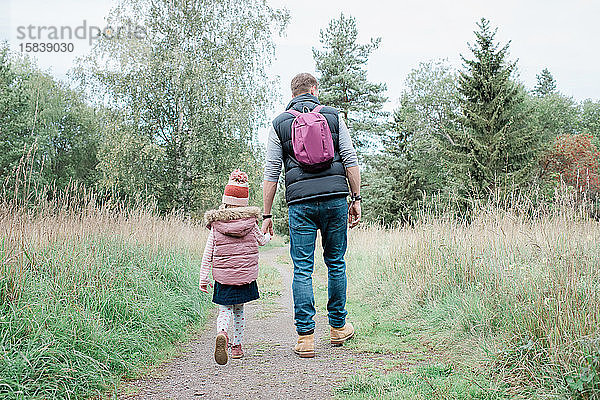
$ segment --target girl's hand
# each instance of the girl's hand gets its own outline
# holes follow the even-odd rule
[[[207,283],[209,284],[200,284],[200,291],[205,292],[203,293],[208,293],[208,286],[213,287],[213,284],[211,283]]]

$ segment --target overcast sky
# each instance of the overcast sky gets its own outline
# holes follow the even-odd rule
[[[319,45],[319,30],[325,27],[330,19],[338,17],[341,12],[357,18],[360,39],[363,43],[372,37],[382,37],[381,47],[371,56],[368,68],[369,80],[387,83],[390,101],[386,108],[391,110],[396,106],[407,73],[421,61],[444,58],[460,68],[460,53],[468,55],[467,42],[473,42],[475,23],[482,17],[486,17],[499,29],[497,38],[503,43],[511,39],[510,58],[518,60],[520,79],[529,87],[535,85],[535,75],[547,66],[557,81],[560,92],[578,99],[600,99],[600,22],[600,0],[453,0],[368,1],[362,0],[296,1],[268,0],[273,7],[285,7],[290,11],[291,19],[285,37],[277,38],[277,57],[270,71],[281,78],[281,107],[290,99],[289,82],[294,74],[304,71],[315,72],[311,48]],[[105,26],[104,17],[116,2],[112,0],[0,0],[0,40],[8,40],[12,50],[19,51],[24,40],[17,40],[17,27],[31,25],[80,26],[85,19],[87,25]],[[75,57],[90,50],[87,40],[76,40],[74,53],[35,55],[39,66],[50,71],[63,80]]]

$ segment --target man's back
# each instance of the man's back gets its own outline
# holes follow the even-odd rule
[[[280,144],[282,160],[285,170],[286,200],[288,204],[292,204],[305,201],[339,197],[344,197],[348,195],[348,187],[345,174],[345,167],[340,152],[339,121],[339,114],[336,108],[324,106],[319,112],[326,118],[332,136],[335,152],[330,167],[318,172],[310,172],[303,168],[294,157],[292,138],[292,126],[295,116],[288,112],[283,112],[276,117],[273,122],[273,129]],[[307,93],[294,97],[285,110],[293,109],[300,112],[310,111],[320,104],[317,98]],[[270,153],[266,159],[269,160]]]

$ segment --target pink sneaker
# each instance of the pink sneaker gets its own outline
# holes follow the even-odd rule
[[[244,355],[243,351],[242,350],[241,344],[237,344],[239,345],[233,345],[232,348],[232,358],[235,359],[239,359],[243,357]]]
[[[227,348],[228,346],[228,337],[226,332],[222,331],[217,334],[216,338],[215,349],[215,355],[214,353],[215,360],[219,365],[223,365],[227,364],[228,360]]]

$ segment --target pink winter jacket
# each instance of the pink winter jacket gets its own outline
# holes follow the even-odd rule
[[[235,285],[242,285],[255,281],[258,276],[258,245],[264,245],[267,241],[258,228],[257,219],[260,214],[260,209],[256,207],[238,207],[234,208],[221,209],[208,211],[205,215],[206,225],[211,229],[203,257],[200,282],[205,285],[208,281],[208,271],[212,262],[212,272],[214,280],[222,284]]]

